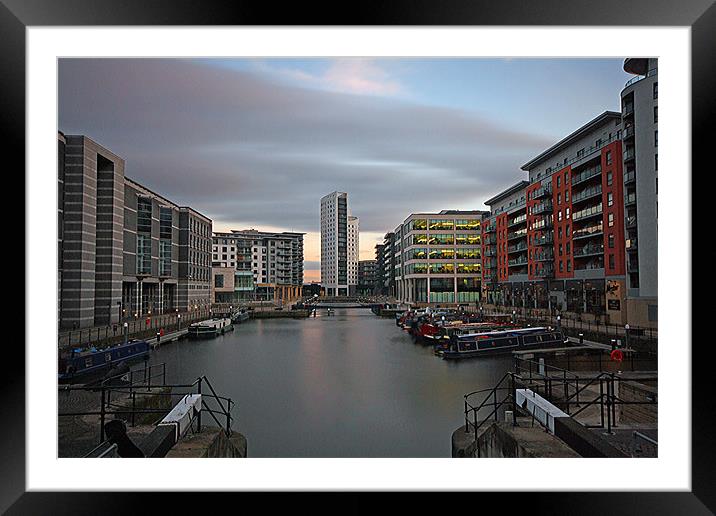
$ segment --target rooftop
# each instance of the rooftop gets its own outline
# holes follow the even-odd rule
[[[526,171],[530,170],[540,163],[548,159],[558,153],[565,147],[573,143],[594,129],[611,120],[621,120],[621,113],[612,111],[605,111],[590,121],[549,148],[522,166],[521,170]]]

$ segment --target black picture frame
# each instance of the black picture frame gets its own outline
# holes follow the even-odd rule
[[[331,6],[307,3],[268,4],[195,0],[0,0],[0,52],[2,68],[0,107],[4,145],[21,159],[17,170],[24,170],[25,126],[25,31],[28,26],[143,25],[492,25],[690,26],[692,31],[692,169],[702,171],[700,182],[714,167],[707,159],[713,144],[713,116],[716,112],[716,54],[716,7],[711,0],[671,1],[667,0],[537,1],[504,0],[497,2],[482,0],[441,1],[413,0],[347,5],[336,2]],[[684,329],[684,342],[666,343],[669,352],[684,353],[692,334],[692,492],[547,493],[513,493],[497,500],[498,494],[451,494],[451,503],[440,510],[462,510],[451,504],[457,502],[478,511],[497,501],[498,507],[553,514],[709,514],[716,511],[716,478],[713,425],[710,415],[713,410],[711,375],[713,353],[708,335],[699,340],[696,324]],[[15,353],[3,372],[4,413],[13,417],[3,417],[0,444],[0,510],[12,514],[94,514],[146,512],[149,508],[151,493],[25,492],[25,354]],[[706,224],[709,189],[692,183],[692,207],[678,206],[666,208],[667,216],[692,217],[694,242]],[[378,494],[349,494],[349,501],[328,494],[321,506],[354,512],[363,505],[366,510],[384,502]],[[254,502],[269,503],[272,511],[280,505],[308,499],[302,495],[289,501],[281,494],[249,494],[219,495],[234,506],[239,496],[244,510]],[[163,496],[161,511],[186,513],[197,498],[188,494]],[[714,301],[698,298],[692,289],[692,320],[694,324],[708,319]],[[708,276],[704,263],[714,263],[715,246],[708,244],[692,256],[692,269]],[[402,513],[411,505],[428,509],[423,494],[403,495]],[[710,295],[709,281],[700,287]],[[668,314],[662,314],[661,323],[668,324]],[[692,281],[682,273],[677,281]],[[521,470],[515,474],[540,474]],[[677,171],[686,178],[691,171]]]

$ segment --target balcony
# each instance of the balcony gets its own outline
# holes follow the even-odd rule
[[[574,249],[573,254],[573,258],[580,258],[590,256],[599,255],[603,254],[604,250],[604,245],[587,245],[578,249]]]
[[[552,261],[554,258],[554,253],[550,251],[551,252],[545,252],[542,254],[535,256],[535,260],[539,262]]]
[[[595,270],[604,269],[603,261],[599,260],[592,261],[579,265],[575,265],[574,270]]]
[[[622,116],[625,117],[631,115],[634,111],[634,107],[633,103],[628,103],[623,106],[622,111]]]
[[[510,233],[508,233],[507,238],[508,241],[522,238],[526,238],[527,234],[526,230],[521,230],[521,231]]]
[[[532,224],[529,230],[536,231],[542,231],[551,229],[553,226],[553,221],[546,218],[542,218],[542,219]]]
[[[495,233],[496,229],[496,226],[494,225],[487,225],[489,226],[485,226],[484,229],[485,233]]]
[[[631,171],[624,174],[624,184],[629,184],[635,182],[635,171]]]
[[[638,227],[637,226],[637,218],[634,214],[634,216],[630,216],[626,217],[625,222],[625,227],[629,229]]]
[[[535,272],[534,275],[535,277],[549,279],[549,278],[553,278],[554,274],[554,269],[551,267],[546,267],[542,269]]]
[[[634,160],[635,156],[635,152],[633,148],[626,148],[628,149],[624,152],[623,157],[624,162]]]
[[[508,267],[527,265],[528,261],[526,256],[517,258],[509,260],[508,261]]]
[[[532,215],[537,215],[543,213],[550,213],[553,211],[553,207],[551,202],[547,201],[545,201],[533,207]]]
[[[633,125],[631,126],[625,127],[623,134],[623,139],[628,139],[634,137],[634,127]]]
[[[597,186],[588,188],[573,194],[572,199],[572,205],[576,204],[587,199],[592,198],[596,196],[601,196],[602,192],[602,185]]]
[[[533,199],[539,199],[539,198],[551,196],[552,192],[551,186],[547,185],[540,188],[534,191],[533,195]]]
[[[573,213],[572,218],[573,221],[587,220],[587,219],[598,216],[601,216],[602,212],[602,204],[600,203],[599,205],[592,207]]]
[[[629,194],[624,197],[624,205],[626,206],[635,205],[636,203],[636,193],[631,193],[633,194]]]
[[[637,241],[636,237],[631,239],[627,239],[625,242],[625,246],[627,251],[629,252],[636,251],[637,249]]]
[[[511,227],[526,223],[527,218],[526,213],[525,215],[521,215],[509,221],[508,222],[508,227]]]
[[[544,235],[534,240],[534,245],[537,246],[541,246],[552,245],[553,243],[553,234],[549,233],[551,234]]]
[[[652,69],[648,71],[646,75],[639,75],[630,79],[630,80],[626,82],[624,87],[625,89],[633,84],[642,80],[648,77],[651,77],[657,75],[658,71],[658,69]]]
[[[521,252],[523,252],[527,250],[527,244],[525,243],[520,243],[513,245],[509,246],[507,251],[509,255],[510,254]]]
[[[592,226],[573,232],[572,237],[573,240],[583,239],[595,237],[599,236],[599,237],[603,236],[603,227],[601,224],[597,226]]]
[[[639,271],[638,262],[634,260],[629,260],[627,263],[627,271],[630,273],[636,273]]]
[[[589,169],[583,171],[572,176],[572,186],[579,184],[597,176],[601,175],[601,165],[597,165],[596,167]]]

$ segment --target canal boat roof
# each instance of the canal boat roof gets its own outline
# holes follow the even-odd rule
[[[493,331],[472,333],[459,335],[458,338],[465,338],[479,336],[495,336],[496,334],[507,333],[528,333],[533,332],[542,331],[546,332],[553,331],[546,327],[528,327],[526,328],[519,328]]]

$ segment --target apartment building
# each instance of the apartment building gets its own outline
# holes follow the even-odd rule
[[[394,232],[394,243],[396,296],[399,301],[421,305],[439,305],[443,306],[476,303],[480,300],[482,276],[481,253],[481,225],[485,211],[474,211],[443,210],[438,213],[412,213]]]
[[[658,116],[658,61],[654,58],[627,58],[624,63],[624,70],[635,75],[625,86],[621,93],[624,182],[624,213],[626,245],[627,311],[632,322],[642,326],[655,326],[658,318]]]
[[[214,235],[212,263],[215,267],[235,267],[234,283],[237,290],[236,299],[252,298],[259,300],[290,301],[300,297],[303,283],[304,233],[290,232],[267,232],[250,229],[248,230],[233,230],[229,233],[218,233]]]
[[[327,296],[338,296],[355,295],[357,286],[359,237],[359,219],[350,215],[347,193],[334,191],[320,199],[321,255],[321,282]]]
[[[377,276],[378,288],[377,294],[382,295],[391,296],[395,296],[395,254],[393,249],[394,245],[394,233],[389,232],[384,235],[383,243],[375,245],[377,267],[376,276]]]
[[[212,239],[212,285],[213,299],[215,303],[238,303],[242,301],[254,299],[255,295],[255,285],[252,252],[253,239],[248,237],[241,237],[234,233],[228,233],[214,232]]]
[[[528,177],[528,181],[521,181],[486,202],[492,209],[483,226],[483,251],[486,260],[482,275],[485,286],[483,298],[486,302],[526,308],[540,308],[565,312],[604,314],[614,323],[624,323],[625,246],[623,209],[624,193],[622,155],[623,124],[620,113],[605,111],[522,166]]]
[[[358,262],[358,271],[357,290],[359,295],[372,295],[377,293],[379,284],[377,273],[378,273],[377,260],[362,260]]]

